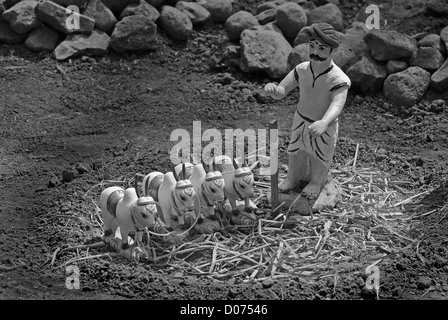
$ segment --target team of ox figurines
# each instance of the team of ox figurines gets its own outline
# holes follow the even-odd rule
[[[254,179],[252,171],[253,166],[249,167],[246,163],[241,164],[227,156],[217,156],[212,159],[208,166],[203,162],[197,164],[187,163],[182,163],[172,167],[172,171],[165,173],[155,171],[146,175],[136,174],[134,181],[134,187],[125,189],[117,186],[108,187],[101,193],[100,202],[104,232],[102,239],[122,255],[130,259],[134,259],[137,251],[143,252],[142,237],[145,229],[154,234],[176,236],[188,233],[192,230],[204,234],[212,233],[222,230],[229,225],[253,225],[257,219],[252,210],[257,207],[250,199],[254,193]],[[131,232],[135,233],[135,242],[128,237]],[[244,209],[240,211],[239,201],[244,201]]]

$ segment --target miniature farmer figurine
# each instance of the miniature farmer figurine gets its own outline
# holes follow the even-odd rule
[[[336,30],[329,23],[316,23],[306,28],[309,38],[309,56],[311,60],[299,64],[277,85],[269,82],[265,87],[265,91],[275,99],[282,99],[297,86],[300,90],[300,100],[294,115],[291,135],[288,150],[288,171],[287,176],[279,185],[279,191],[284,192],[296,186],[299,181],[305,179],[308,159],[310,164],[310,181],[302,191],[302,195],[309,199],[317,199],[323,187],[327,182],[328,171],[333,158],[338,132],[338,117],[343,109],[351,82],[347,75],[333,62],[332,55],[340,45],[340,38]]]

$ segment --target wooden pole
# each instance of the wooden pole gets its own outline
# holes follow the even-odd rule
[[[277,120],[274,120],[269,123],[270,134],[269,132],[270,140],[270,157],[271,179],[271,196],[272,208],[276,208],[279,204],[278,191],[278,127]]]

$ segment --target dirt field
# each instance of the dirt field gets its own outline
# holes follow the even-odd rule
[[[402,189],[401,199],[425,192],[406,205],[395,208],[408,230],[399,249],[386,252],[370,250],[340,262],[332,272],[338,277],[293,277],[265,282],[243,282],[244,277],[213,278],[186,273],[166,263],[132,263],[119,256],[86,259],[76,263],[81,272],[79,290],[67,290],[65,263],[75,257],[111,253],[108,247],[57,254],[56,250],[98,241],[102,231],[95,209],[105,181],[115,181],[124,187],[137,172],[169,171],[170,133],[176,128],[184,128],[191,132],[193,121],[202,120],[202,130],[209,128],[267,128],[269,121],[278,119],[280,131],[280,160],[285,164],[285,152],[292,115],[298,96],[297,91],[279,103],[263,96],[262,89],[269,80],[263,75],[249,75],[232,68],[216,69],[226,35],[221,26],[209,25],[196,30],[188,44],[173,43],[162,34],[160,49],[154,53],[139,53],[79,59],[58,64],[49,54],[33,54],[20,46],[0,45],[1,146],[0,151],[0,298],[5,299],[260,299],[375,299],[375,292],[365,289],[365,268],[381,256],[380,299],[446,299],[448,294],[448,218],[448,108],[440,113],[410,109],[402,110],[388,104],[382,97],[364,98],[351,92],[340,120],[340,136],[333,167],[338,170],[354,159],[358,145],[357,167],[384,172],[393,180],[410,182]],[[423,31],[438,33],[448,23],[447,18],[438,18],[421,14],[411,18],[390,17],[388,21],[398,30],[410,34]],[[340,1],[349,26],[358,9],[347,1]],[[439,94],[429,91],[422,102],[422,106],[436,99],[448,99],[448,92]],[[257,1],[239,1],[234,8],[253,11]]]

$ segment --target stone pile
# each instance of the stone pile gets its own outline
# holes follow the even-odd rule
[[[36,52],[43,51],[53,52],[56,59],[61,60],[87,55],[98,55],[105,54],[111,49],[118,52],[145,50],[152,51],[156,50],[159,42],[158,31],[159,26],[172,38],[181,41],[186,41],[191,35],[194,26],[211,21],[218,23],[224,23],[233,11],[232,0],[200,0],[196,1],[161,0],[0,0],[0,43],[15,44],[23,43],[29,49]]]
[[[186,41],[190,38],[194,27],[209,21],[223,25],[229,41],[223,51],[225,64],[238,67],[244,72],[265,72],[270,78],[281,79],[296,65],[309,59],[307,41],[303,28],[317,22],[329,22],[340,32],[342,43],[334,54],[334,61],[352,79],[352,88],[366,95],[374,95],[381,92],[394,103],[403,106],[413,106],[420,100],[429,87],[439,91],[448,90],[448,26],[438,34],[421,34],[411,37],[385,27],[371,30],[367,29],[364,15],[359,15],[360,19],[346,28],[343,15],[335,0],[276,0],[260,3],[254,13],[243,11],[233,12],[233,0],[61,0],[0,0],[0,43],[17,44],[22,43],[31,50],[53,52],[56,60],[64,60],[78,56],[106,54],[110,50],[121,52],[141,50],[155,51],[159,45],[158,27],[175,40]],[[77,28],[72,28],[74,14],[65,8],[73,5],[79,8]],[[435,0],[427,4],[428,12],[433,13],[438,7],[433,6]]]

